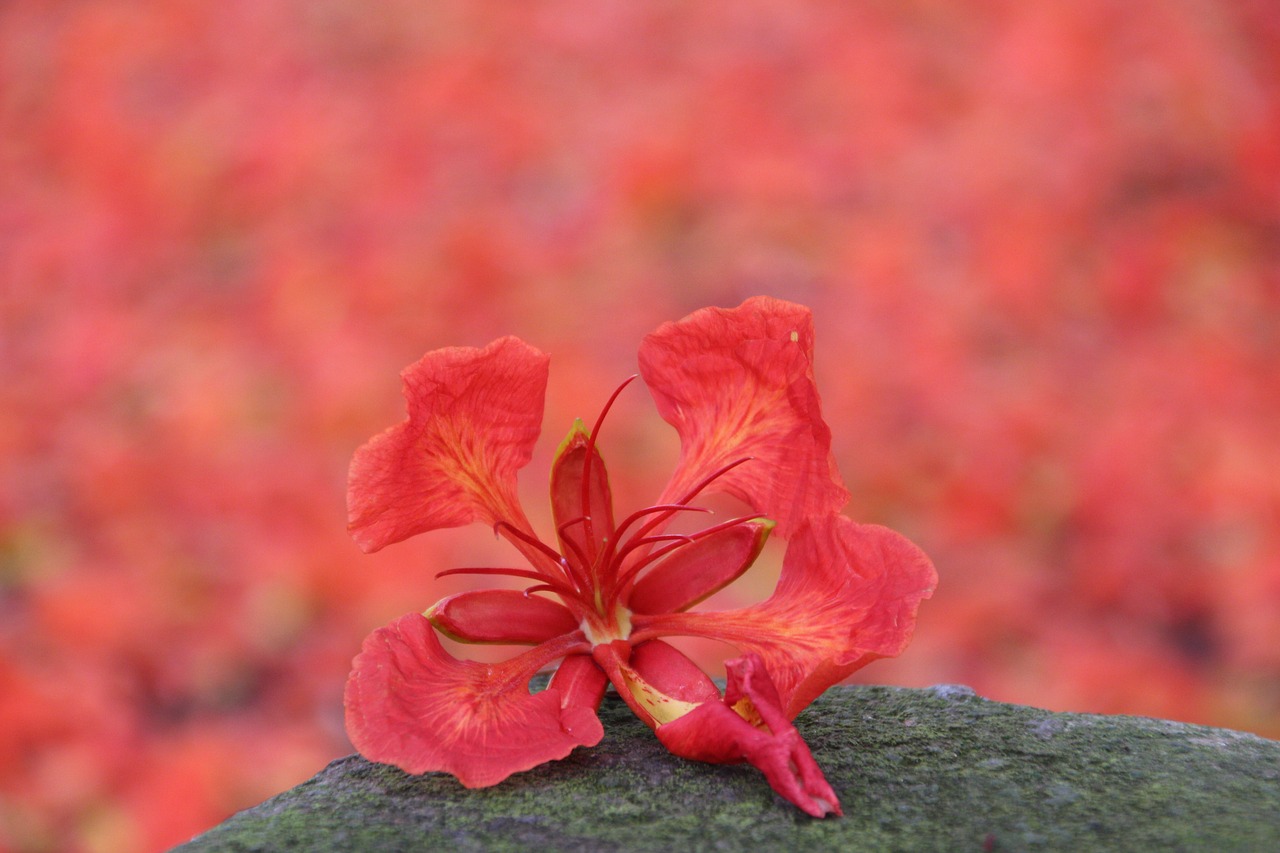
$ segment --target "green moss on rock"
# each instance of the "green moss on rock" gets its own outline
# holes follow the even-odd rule
[[[600,745],[509,779],[494,788],[469,791],[445,774],[414,776],[352,756],[335,761],[313,779],[234,817],[177,849],[181,851],[415,851],[437,848],[463,851],[865,850],[1280,850],[1280,742],[1227,730],[1135,717],[1066,714],[988,701],[959,686],[918,689],[847,687],[830,690],[796,720],[841,801],[846,817],[814,821],[775,795],[754,767],[702,765],[672,757],[618,699],[608,696],[600,712],[607,734]]]

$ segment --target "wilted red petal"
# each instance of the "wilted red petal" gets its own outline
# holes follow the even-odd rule
[[[896,655],[908,645],[920,601],[932,594],[938,577],[928,557],[904,536],[878,525],[859,525],[837,514],[802,525],[789,544],[779,582],[774,594],[761,604],[738,610],[707,613],[692,612],[633,616],[633,640],[669,635],[705,636],[734,644],[746,652],[759,654],[778,690],[785,713],[792,718],[827,688],[876,658]]]
[[[761,659],[753,654],[726,662],[727,686],[724,701],[706,701],[689,713],[657,728],[656,735],[672,753],[686,758],[713,763],[749,762],[762,771],[775,791],[815,818],[842,814],[838,800],[803,740],[781,708],[778,695]]]
[[[678,549],[653,568],[636,583],[627,600],[627,606],[635,613],[659,613],[683,610],[701,601],[737,578],[751,566],[763,547],[773,524],[763,520],[727,528]]]
[[[639,354],[641,372],[663,418],[677,428],[681,438],[681,460],[659,503],[679,500],[702,479],[742,457],[754,457],[716,480],[709,489],[727,491],[778,523],[780,535],[789,536],[801,519],[838,510],[848,499],[830,453],[831,433],[823,419],[812,371],[813,331],[811,312],[805,307],[767,297],[755,297],[735,309],[708,308],[662,326],[643,340]]]
[[[592,447],[586,508],[583,502],[583,476],[588,456],[589,434],[578,420],[560,447],[553,464],[551,478],[551,496],[553,519],[562,543],[569,542],[562,550],[567,558],[583,563],[580,570],[585,573],[606,541],[615,534],[611,492],[604,462],[596,448]]]
[[[441,600],[425,614],[432,624],[445,635],[464,642],[478,643],[538,644],[578,629],[578,621],[569,609],[552,600],[514,590],[478,590],[460,593]]]
[[[454,347],[432,351],[402,373],[409,418],[369,441],[356,452],[350,468],[348,490],[349,531],[362,549],[370,552],[423,531],[466,524],[478,519],[492,523],[502,519],[525,530],[528,526],[516,498],[516,472],[528,462],[540,429],[548,367],[548,357],[514,337],[504,337],[482,349]]]
[[[564,756],[577,746],[598,744],[604,731],[592,708],[579,703],[562,707],[562,696],[554,688],[530,695],[527,682],[540,668],[562,656],[586,651],[585,644],[567,637],[535,648],[505,663],[491,664],[455,660],[443,650],[427,618],[413,612],[370,634],[356,659],[345,689],[346,727],[352,743],[368,760],[396,765],[410,774],[437,771],[452,773],[467,787],[488,787],[515,773]]]

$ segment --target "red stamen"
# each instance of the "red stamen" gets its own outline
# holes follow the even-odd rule
[[[437,572],[434,577],[438,579],[446,576],[467,574],[472,575],[487,575],[516,577],[545,582],[547,579],[545,575],[534,571],[514,568],[490,567],[461,567]]]
[[[558,594],[576,599],[580,597],[576,589],[562,582],[535,571],[518,569],[477,567],[451,569],[439,572],[435,575],[436,579],[451,575],[477,575],[506,576],[538,581],[545,587]]]
[[[700,507],[693,507],[676,504],[660,504],[637,511],[628,516],[623,522],[616,527],[615,534],[606,551],[605,556],[602,562],[606,565],[610,565],[616,562],[617,544],[623,540],[622,534],[630,525],[646,515],[651,515],[655,513],[666,513],[670,516],[679,511],[699,512],[713,514],[711,510]]]
[[[634,580],[641,570],[680,548],[711,535],[733,527],[759,519],[758,514],[738,517],[712,526],[693,534],[679,537],[681,540],[645,556],[627,569],[615,582],[615,597],[620,596]],[[656,541],[663,537],[649,537],[648,542]]]
[[[590,571],[591,565],[581,548],[570,538],[565,535],[565,530],[572,525],[590,521],[584,516],[564,523],[557,528],[557,533],[560,540],[573,554],[582,570],[585,573]],[[585,576],[579,578],[580,583],[588,580]]]
[[[659,504],[637,511],[626,517],[615,529],[615,541],[621,538],[621,533],[630,525],[644,516],[660,512],[669,512],[686,511],[713,514],[712,510],[706,508],[689,506],[678,504]]]
[[[596,550],[591,519],[590,488],[590,475],[597,437],[606,416],[614,402],[623,390],[639,376],[634,374],[621,383],[608,399],[597,418],[588,439],[583,467],[581,500],[584,525],[584,537],[588,550],[594,559]]]
[[[755,457],[743,457],[725,465],[703,478],[679,500],[673,504],[660,505],[642,510],[629,516],[615,531],[614,543],[610,543],[610,549],[607,553],[606,565],[619,565],[624,556],[635,550],[639,545],[652,541],[646,539],[649,533],[668,520],[678,511],[687,510],[709,512],[709,510],[691,507],[687,507],[688,502],[714,481],[745,462],[752,461]],[[621,539],[620,532],[637,519],[648,514],[655,514],[634,536],[631,541],[620,551],[614,546]],[[613,590],[621,588],[615,582]]]
[[[494,525],[494,531],[500,533],[504,531],[516,539],[534,548],[541,554],[547,557],[565,573],[567,579],[576,583],[576,579],[573,575],[566,559],[560,554],[532,535],[520,530],[504,520],[499,520]],[[546,578],[545,572],[541,577]]]
[[[738,459],[723,466],[705,477],[680,499],[675,504],[681,506],[685,505],[714,481],[745,462],[753,461],[754,457],[747,457]],[[661,524],[670,517],[670,512],[650,520],[636,535],[644,536],[657,526]]]
[[[686,504],[694,497],[714,481],[738,466],[746,462],[754,460],[754,457],[748,456],[738,459],[723,466],[701,480],[682,498],[675,503],[680,504]]]
[[[683,534],[661,534],[648,537],[636,537],[629,541],[626,546],[617,553],[615,560],[616,564],[620,565],[630,553],[639,548],[665,541],[679,541],[684,544],[694,541],[693,537]]]

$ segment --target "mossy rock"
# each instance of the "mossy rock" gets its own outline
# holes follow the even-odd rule
[[[966,687],[915,689],[856,686],[831,689],[795,721],[843,804],[844,818],[813,820],[773,793],[760,773],[748,766],[712,766],[671,757],[619,699],[607,697],[600,711],[606,734],[602,743],[482,790],[467,790],[446,774],[415,776],[353,756],[335,761],[314,778],[226,821],[178,849],[182,851],[479,851],[986,850],[1280,851],[1280,742],[1228,730],[1136,717],[1056,713],[981,699]]]

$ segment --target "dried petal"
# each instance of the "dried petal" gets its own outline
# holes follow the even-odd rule
[[[663,326],[645,338],[639,352],[641,372],[663,418],[676,427],[681,439],[681,460],[659,503],[677,501],[704,479],[730,463],[749,456],[753,459],[716,479],[709,489],[729,492],[779,524],[780,535],[789,536],[802,519],[838,510],[849,499],[830,456],[831,432],[822,418],[812,371],[813,339],[812,318],[808,308],[768,297],[756,297],[733,309],[707,308]]]
[[[541,667],[561,657],[586,651],[585,643],[567,637],[535,648],[504,663],[488,664],[453,659],[443,650],[427,618],[413,612],[370,634],[345,686],[346,728],[352,743],[368,760],[396,765],[411,774],[433,771],[449,772],[470,788],[494,785],[512,774],[567,755],[577,746],[597,744],[604,733],[593,708],[577,703],[564,706],[558,689],[529,694],[528,681]]]
[[[407,420],[370,440],[356,452],[350,468],[348,491],[349,531],[366,553],[424,531],[463,525],[478,519],[491,523],[501,520],[527,530],[528,526],[516,498],[516,472],[528,462],[540,429],[548,363],[547,356],[516,338],[507,336],[482,349],[454,347],[432,351],[402,373],[408,412]]]

